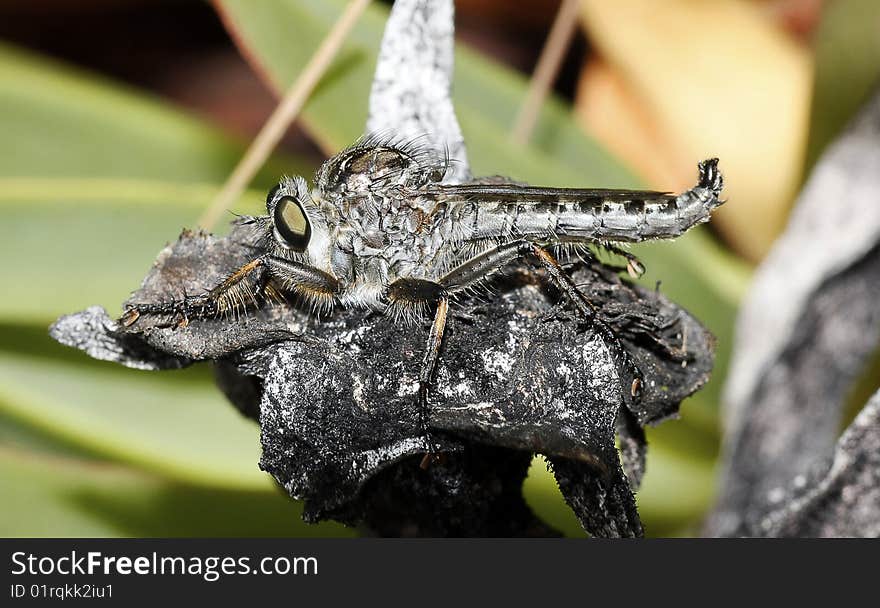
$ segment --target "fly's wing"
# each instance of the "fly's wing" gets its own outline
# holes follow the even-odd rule
[[[600,207],[607,202],[664,202],[675,199],[676,195],[666,192],[645,190],[575,188],[563,188],[534,186],[510,182],[504,183],[471,183],[456,185],[431,185],[426,187],[426,193],[450,201],[464,201],[485,204],[513,203],[538,205],[543,204],[573,202]]]

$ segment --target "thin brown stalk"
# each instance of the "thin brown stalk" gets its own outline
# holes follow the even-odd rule
[[[291,86],[250,146],[217,195],[198,221],[199,226],[206,230],[210,230],[239,197],[275,148],[312,93],[370,0],[351,0],[296,80]]]
[[[580,0],[563,0],[546,41],[531,79],[529,89],[518,114],[511,132],[511,139],[514,143],[522,145],[528,141],[535,127],[540,110],[549,91],[555,80],[578,23]]]

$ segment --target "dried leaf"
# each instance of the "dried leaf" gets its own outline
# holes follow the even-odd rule
[[[740,317],[735,353],[726,389],[728,436],[721,498],[708,528],[714,535],[762,534],[761,521],[785,499],[792,480],[826,464],[831,456],[840,423],[842,404],[853,382],[880,341],[880,280],[880,206],[876,205],[880,184],[880,97],[878,93],[836,143],[829,148],[806,185],[788,227],[760,269]]]
[[[840,439],[827,474],[816,483],[809,492],[795,499],[786,507],[763,522],[763,527],[771,536],[824,537],[880,537],[880,391],[872,398]]]

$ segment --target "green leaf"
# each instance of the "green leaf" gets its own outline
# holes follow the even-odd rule
[[[813,166],[824,149],[843,128],[867,99],[871,91],[880,81],[880,4],[874,0],[837,0],[825,3],[822,19],[815,38],[815,79],[806,165],[808,169]]]
[[[222,182],[241,154],[240,146],[201,123],[145,96],[5,45],[0,45],[0,139],[0,176],[61,177],[97,177],[157,178],[165,182],[183,181]]]
[[[121,375],[107,363],[91,362],[74,365],[7,352],[0,352],[0,411],[25,424],[113,459],[128,462],[171,478],[216,487],[238,489],[264,489],[272,484],[270,478],[258,469],[260,447],[258,426],[235,411],[205,375],[192,377],[186,382],[174,377],[200,373],[189,370],[154,373],[132,371]]]
[[[47,178],[132,178],[140,180],[154,179],[164,182],[222,183],[243,154],[244,145],[195,118],[141,92],[7,45],[0,43],[0,143],[0,176]],[[275,156],[253,181],[261,189],[269,189],[285,172],[311,172],[312,164],[287,156]]]
[[[0,494],[4,496],[0,524],[0,537],[101,537],[116,536],[139,537],[196,536],[224,537],[281,536],[353,536],[353,530],[334,524],[308,525],[300,521],[301,507],[273,488],[260,491],[218,489],[175,483],[113,464],[47,455],[0,445]]]
[[[0,211],[4,219],[0,226],[0,257],[16,262],[0,266],[0,283],[21,286],[9,297],[0,299],[0,321],[48,324],[59,316],[97,304],[105,306],[113,315],[119,312],[121,304],[140,283],[160,250],[177,236],[183,227],[190,226],[216,191],[213,186],[167,182],[99,178],[0,178]],[[239,209],[259,210],[260,194],[252,191],[239,203]]]

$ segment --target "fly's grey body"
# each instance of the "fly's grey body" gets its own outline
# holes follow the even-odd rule
[[[285,196],[299,197],[305,204],[315,236],[305,255],[286,252],[287,256],[333,275],[341,284],[337,298],[342,305],[384,309],[387,287],[399,279],[410,278],[442,283],[444,277],[460,265],[503,244],[524,239],[544,246],[630,242],[677,237],[693,226],[708,220],[712,210],[718,206],[722,180],[714,160],[701,162],[698,186],[678,196],[648,191],[543,188],[507,183],[440,184],[449,162],[417,147],[367,140],[328,160],[317,174],[316,187],[310,193],[302,179],[285,180],[266,203],[270,206]]]
[[[513,263],[524,260],[532,262],[567,296],[581,317],[617,351],[624,367],[630,365],[628,355],[550,251],[569,248],[603,247],[627,258],[633,275],[643,270],[634,256],[615,247],[614,243],[674,238],[707,219],[719,204],[723,181],[715,158],[699,164],[699,184],[678,196],[649,191],[533,187],[492,179],[453,186],[441,183],[451,161],[415,144],[404,144],[368,137],[326,161],[317,174],[313,190],[302,178],[284,179],[267,197],[267,215],[240,219],[254,229],[253,245],[262,253],[209,292],[165,303],[132,305],[122,319],[129,326],[142,314],[166,315],[180,323],[227,313],[291,294],[305,299],[316,311],[329,312],[334,306],[370,308],[387,312],[398,319],[419,320],[426,311],[434,314],[420,380],[421,427],[428,438],[427,390],[440,350],[450,299]],[[640,373],[633,369],[630,391],[633,398],[639,393]]]

